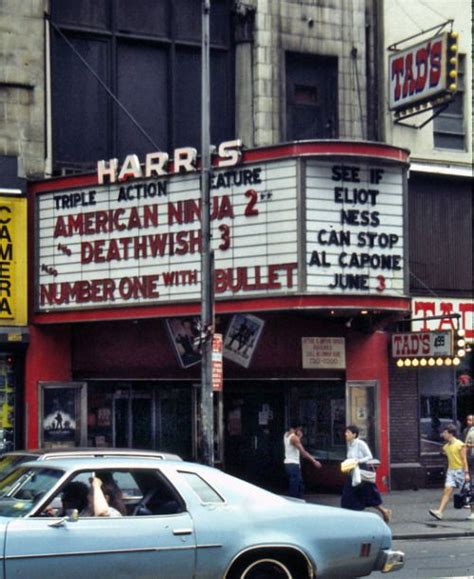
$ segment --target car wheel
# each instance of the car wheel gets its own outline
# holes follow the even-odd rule
[[[239,579],[296,579],[296,577],[286,563],[278,559],[268,557],[246,562],[236,576]]]

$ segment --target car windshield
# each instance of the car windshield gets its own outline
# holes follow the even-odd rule
[[[42,468],[34,469],[23,467],[19,467],[2,480],[0,482],[0,516],[13,517],[21,517],[26,515],[56,483],[60,479],[64,473],[59,470],[47,468]]]
[[[30,460],[34,460],[34,458],[26,454],[7,454],[0,457],[0,480],[4,479],[18,466],[22,463]]]

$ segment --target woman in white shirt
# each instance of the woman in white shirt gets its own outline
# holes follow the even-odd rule
[[[375,483],[366,481],[362,481],[358,484],[354,484],[353,475],[354,471],[348,475],[345,483],[341,500],[341,507],[352,510],[363,510],[368,507],[372,507],[379,511],[386,523],[390,522],[392,511],[382,506],[382,499],[379,491]],[[347,458],[356,460],[361,470],[368,470],[367,463],[373,456],[366,442],[359,438],[359,430],[357,426],[351,425],[346,427],[345,434],[347,445]]]

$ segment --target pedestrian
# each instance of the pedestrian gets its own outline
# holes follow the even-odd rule
[[[466,454],[466,446],[464,442],[456,438],[457,430],[455,424],[449,424],[443,430],[441,434],[446,443],[443,447],[442,451],[446,454],[448,461],[448,468],[446,474],[445,484],[438,509],[430,509],[429,514],[440,521],[443,517],[443,513],[447,506],[454,489],[463,487],[464,483],[470,480]],[[470,518],[474,518],[471,511]]]
[[[347,459],[352,459],[357,462],[357,467],[347,476],[344,486],[341,501],[341,507],[347,509],[360,511],[370,507],[374,508],[380,512],[385,523],[389,523],[393,512],[382,505],[382,498],[375,482],[370,482],[363,479],[363,471],[370,471],[368,461],[372,460],[373,456],[367,443],[359,438],[359,428],[354,425],[348,425],[345,430],[345,437],[347,445]],[[356,474],[360,474],[361,478],[356,481]],[[356,472],[358,467],[361,472]]]
[[[321,463],[306,451],[301,441],[303,434],[303,430],[301,425],[297,423],[291,423],[288,431],[284,435],[284,465],[289,482],[288,495],[297,498],[303,498],[304,492],[304,483],[302,475],[300,461],[302,457],[308,460],[317,468],[321,468]]]
[[[471,414],[466,417],[466,427],[463,432],[463,439],[466,446],[466,455],[469,474],[471,486],[474,474],[474,415]],[[470,506],[471,510],[470,514],[468,517],[469,520],[474,520],[474,504],[472,501]]]

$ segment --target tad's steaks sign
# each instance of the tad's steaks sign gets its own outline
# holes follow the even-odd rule
[[[392,354],[393,358],[419,358],[441,356],[448,356],[452,355],[452,335],[451,331],[444,331],[430,332],[421,332],[399,333],[392,335]]]

